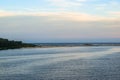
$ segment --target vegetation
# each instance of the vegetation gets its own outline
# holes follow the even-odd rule
[[[88,43],[84,43],[86,44],[83,44],[83,46],[93,46],[93,44]]]
[[[47,47],[67,47],[67,46],[69,47],[72,46],[70,47],[75,46],[120,46],[120,43],[45,43],[41,44],[43,43],[39,44],[32,44],[24,43],[21,41],[17,41],[11,40],[0,38],[0,50],[9,49],[13,49],[27,47],[40,47],[40,48],[44,47],[42,48]]]
[[[11,41],[7,39],[0,38],[0,50],[7,49],[12,49],[26,47],[35,47],[37,45],[24,43],[21,41],[15,41],[13,40]]]

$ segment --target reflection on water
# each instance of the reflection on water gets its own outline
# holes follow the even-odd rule
[[[67,47],[49,48],[33,48],[10,50],[6,50],[0,51],[0,80],[120,80],[120,53],[120,47],[105,47],[101,46],[103,47]]]

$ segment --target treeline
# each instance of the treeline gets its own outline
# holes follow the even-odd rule
[[[15,41],[13,40],[11,41],[7,39],[0,38],[0,50],[5,49],[12,49],[26,47],[35,47],[37,45],[32,44],[24,43],[21,41]]]

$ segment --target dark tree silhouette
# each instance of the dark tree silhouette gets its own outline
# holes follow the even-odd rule
[[[0,47],[1,51],[3,49],[12,49],[26,47],[35,47],[37,45],[32,44],[24,43],[21,41],[15,41],[13,40],[11,41],[7,39],[0,38]]]

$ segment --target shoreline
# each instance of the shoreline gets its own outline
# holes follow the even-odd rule
[[[99,46],[120,46],[120,45],[119,41],[118,43],[114,42],[110,42],[112,43],[108,42],[110,43],[104,42],[98,42],[94,43],[96,42],[92,43],[88,42],[84,43],[24,43],[21,41],[10,40],[2,38],[0,38],[0,50],[16,49],[25,48],[47,48],[62,47],[84,47]]]
[[[59,46],[41,46],[37,45],[33,47],[29,46],[31,47],[27,46],[27,47],[13,48],[3,48],[5,49],[0,48],[0,51],[5,50],[12,50],[16,49],[29,48],[52,48],[65,47],[95,47],[108,46],[120,46],[120,45],[81,45],[77,46],[79,45],[75,45],[69,46],[71,45]]]

